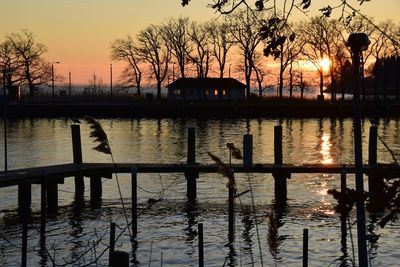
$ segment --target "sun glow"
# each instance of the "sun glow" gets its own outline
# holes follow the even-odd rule
[[[328,58],[324,58],[322,59],[321,59],[319,63],[321,67],[324,72],[328,72],[330,68],[330,66],[331,64],[329,59]]]

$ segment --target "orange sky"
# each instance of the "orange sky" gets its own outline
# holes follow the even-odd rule
[[[6,33],[18,32],[22,29],[27,29],[35,34],[37,41],[46,45],[49,50],[45,57],[50,61],[58,61],[62,63],[55,66],[55,71],[67,78],[71,70],[73,83],[87,83],[94,72],[107,84],[109,80],[109,64],[113,63],[114,80],[116,80],[121,67],[120,63],[111,62],[110,55],[110,45],[113,40],[124,37],[129,34],[134,34],[151,23],[159,24],[169,17],[188,16],[193,20],[202,21],[217,17],[213,10],[205,6],[212,0],[191,0],[189,6],[182,8],[179,0],[0,0],[0,43]],[[399,22],[400,0],[372,0],[363,5],[362,10],[365,14],[375,17],[379,20],[390,18]],[[339,0],[313,0],[312,4],[315,10],[327,3],[334,3]],[[356,6],[358,0],[351,0]],[[304,16],[297,14],[297,18]]]

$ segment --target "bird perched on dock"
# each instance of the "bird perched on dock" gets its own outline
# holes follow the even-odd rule
[[[74,124],[80,124],[81,123],[80,120],[75,117],[72,117],[70,118]]]

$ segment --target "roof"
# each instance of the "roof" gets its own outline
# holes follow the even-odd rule
[[[234,78],[180,78],[167,85],[167,88],[228,88],[226,89],[233,88],[244,88],[247,86]]]

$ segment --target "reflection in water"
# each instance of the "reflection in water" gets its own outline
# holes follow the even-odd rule
[[[185,242],[190,248],[190,250],[186,254],[191,255],[195,254],[196,250],[196,244],[194,244],[194,240],[197,236],[197,218],[199,214],[199,213],[196,201],[188,201],[186,204],[185,213],[186,211],[187,222],[188,226],[185,229],[186,238],[186,242]]]
[[[244,254],[246,254],[250,255],[251,261],[249,264],[254,265],[253,251],[252,246],[253,246],[252,235],[252,230],[254,226],[254,223],[252,217],[251,212],[249,209],[245,209],[244,211],[243,209],[243,216],[242,221],[244,228],[241,236],[243,240],[243,245],[241,249],[242,250]]]
[[[331,148],[332,144],[330,140],[331,136],[329,134],[325,133],[324,133],[321,138],[321,146],[320,153],[322,157],[321,163],[324,164],[331,164],[333,163],[333,159],[331,155]]]

